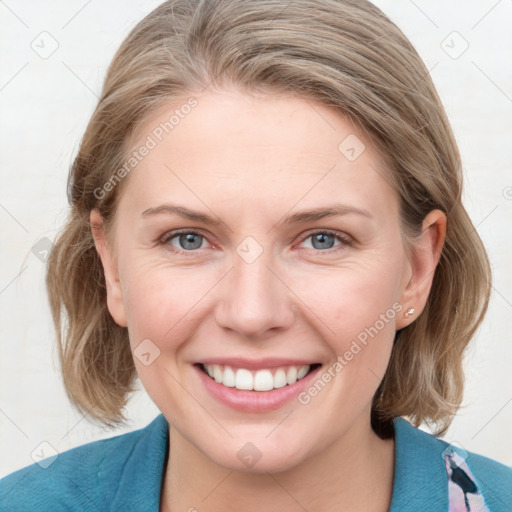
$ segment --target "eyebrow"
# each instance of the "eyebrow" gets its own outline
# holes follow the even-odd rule
[[[286,224],[297,224],[314,221],[326,218],[350,214],[355,214],[371,218],[374,216],[365,209],[339,203],[337,203],[329,206],[306,210],[285,216],[281,223]],[[176,215],[186,219],[195,221],[214,226],[222,224],[221,221],[207,214],[189,209],[183,206],[168,204],[164,204],[156,207],[149,208],[142,212],[141,217],[147,217],[164,214],[167,215]]]

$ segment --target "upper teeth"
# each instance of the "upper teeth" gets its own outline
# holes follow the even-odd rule
[[[295,366],[281,367],[275,370],[274,376],[270,369],[265,369],[259,370],[254,373],[247,369],[241,368],[235,370],[229,366],[213,365],[203,365],[210,377],[214,378],[216,382],[228,387],[234,387],[240,390],[245,390],[266,391],[290,385],[303,378],[309,371],[311,365],[306,365],[299,367]]]

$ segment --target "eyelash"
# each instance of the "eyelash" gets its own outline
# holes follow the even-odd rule
[[[309,232],[301,239],[301,243],[317,234],[331,235],[338,239],[342,243],[337,247],[325,250],[317,249],[308,249],[317,253],[335,254],[347,247],[351,247],[354,246],[354,242],[347,237],[342,235],[338,232],[330,230],[318,230],[316,231]],[[190,250],[182,250],[168,244],[171,240],[179,235],[190,234],[197,235],[206,240],[206,236],[197,231],[189,230],[177,230],[166,233],[160,238],[160,244],[167,247],[169,251],[178,254],[185,254],[192,257],[197,256],[198,249]]]

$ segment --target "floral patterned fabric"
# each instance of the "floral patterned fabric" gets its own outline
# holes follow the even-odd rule
[[[449,506],[449,512],[489,512],[489,508],[486,505],[484,498],[480,492],[474,478],[465,461],[465,458],[453,450],[449,450],[444,457],[448,480]]]

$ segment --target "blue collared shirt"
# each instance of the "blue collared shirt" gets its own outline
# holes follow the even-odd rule
[[[111,438],[82,445],[57,455],[55,459],[30,465],[11,474],[0,480],[0,512],[76,512],[81,511],[158,512],[164,471],[167,459],[169,424],[161,413],[145,428]],[[446,442],[414,427],[403,418],[396,418],[393,423],[395,434],[395,468],[392,501],[389,512],[451,512],[468,510],[472,512],[512,512],[512,468],[491,459],[469,452],[464,453]]]

